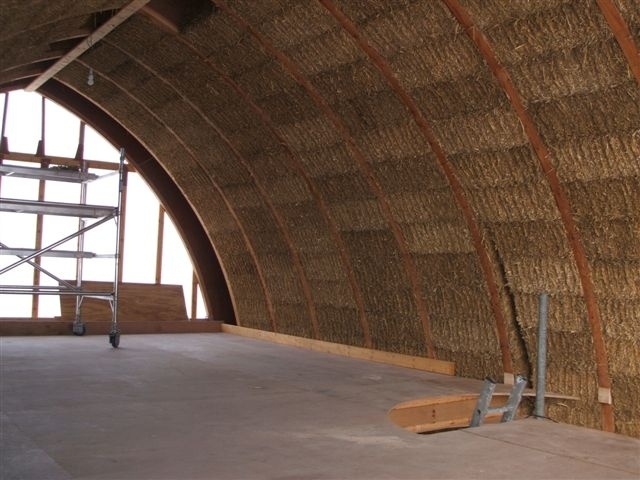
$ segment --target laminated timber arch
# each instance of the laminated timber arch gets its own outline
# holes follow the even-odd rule
[[[60,82],[52,80],[40,87],[39,92],[72,112],[95,129],[112,144],[125,147],[129,161],[157,194],[176,226],[194,263],[195,270],[202,287],[202,293],[208,312],[221,322],[236,324],[232,299],[228,290],[226,276],[208,237],[195,213],[174,183],[147,148],[109,115],[77,92]],[[22,89],[28,85],[30,78],[25,78],[5,86],[1,90],[6,92]]]
[[[548,389],[581,398],[572,406],[552,401],[547,412],[553,419],[640,436],[640,287],[640,10],[632,0],[551,0],[542,2],[486,0],[398,1],[339,0],[191,1],[154,0],[42,86],[64,83],[108,113],[151,150],[177,192],[181,192],[224,265],[239,324],[350,345],[455,361],[460,375],[479,377],[532,371],[535,354],[536,297],[543,289],[551,294]],[[62,49],[39,44],[39,31],[61,39],[76,30],[93,8],[121,8],[126,1],[84,3],[74,20],[72,1],[37,19],[24,5],[47,8],[48,2],[33,0],[0,13],[7,30],[1,35],[0,85],[38,74]],[[85,85],[88,65],[102,75],[93,87]],[[179,5],[195,4],[199,13],[191,18]]]

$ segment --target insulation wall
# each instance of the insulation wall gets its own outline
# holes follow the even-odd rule
[[[640,436],[640,349],[640,72],[640,6],[634,0],[510,1],[237,1],[216,3],[213,13],[187,25],[180,33],[169,33],[143,15],[136,15],[60,73],[58,80],[87,96],[133,133],[158,159],[196,211],[224,266],[239,325],[341,343],[455,361],[459,375],[481,378],[519,372],[534,378],[538,293],[550,293],[548,391],[580,397],[577,401],[551,401],[547,415],[553,419]],[[17,8],[3,12],[16,33],[29,16]],[[18,64],[21,53],[8,47],[12,35],[5,34],[3,66]],[[606,12],[617,14],[630,35],[620,35],[609,23]],[[56,11],[60,29],[73,27],[73,16]],[[93,87],[86,86],[86,69],[93,68],[98,79]],[[599,403],[599,397],[610,388],[613,405]]]

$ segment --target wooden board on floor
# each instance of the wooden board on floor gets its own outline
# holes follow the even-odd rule
[[[308,349],[315,351],[334,354],[348,357],[416,369],[436,373],[451,375],[455,375],[455,364],[452,362],[422,357],[418,357],[334,343],[305,338],[231,325],[223,324],[221,329],[225,333],[229,333],[291,346]]]
[[[187,321],[187,315],[182,286],[177,285],[130,283],[119,284],[118,319],[132,321]],[[81,315],[82,321],[102,320],[111,321],[111,309],[108,301],[99,299],[85,298],[82,304]],[[73,320],[75,316],[75,307],[76,297],[66,295],[60,296],[61,316],[63,320]],[[111,282],[84,281],[83,290],[91,291],[110,292],[113,286]]]
[[[428,433],[448,429],[468,427],[480,393],[468,393],[443,396],[426,397],[403,402],[393,407],[388,414],[391,421],[398,426],[414,433]],[[494,392],[491,403],[492,408],[504,406],[508,400],[509,392]],[[545,398],[557,398],[567,400],[578,400],[578,397],[548,393]],[[502,415],[493,413],[485,416],[485,423],[494,423],[499,421]],[[523,396],[528,397],[535,396],[535,391],[526,391]]]

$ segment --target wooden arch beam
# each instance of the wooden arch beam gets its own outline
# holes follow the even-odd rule
[[[226,275],[219,261],[219,256],[212,245],[205,231],[190,205],[180,190],[153,156],[136,138],[106,112],[88,100],[83,95],[53,78],[39,89],[39,93],[64,106],[94,128],[112,144],[125,147],[127,157],[135,168],[153,189],[174,219],[177,228],[193,260],[195,269],[203,287],[202,292],[208,312],[217,320],[235,325],[234,302],[228,287]],[[11,84],[11,89],[20,89],[27,85],[28,79],[20,83]]]
[[[252,180],[268,210],[275,220],[291,257],[294,268],[301,284],[311,324],[311,329],[315,339],[320,339],[320,335],[315,305],[309,281],[303,266],[298,249],[295,247],[291,232],[284,219],[268,195],[267,189],[254,172],[252,166],[229,139],[218,125],[214,122],[191,100],[170,82],[159,72],[140,59],[135,57],[125,50],[112,42],[104,41],[110,46],[119,51],[163,83],[170,89],[198,115],[223,142],[242,166]]]
[[[603,15],[615,37],[629,65],[631,71],[635,77],[636,81],[640,84],[640,53],[627,24],[615,4],[612,0],[597,0],[597,3]]]
[[[330,0],[318,0],[354,40],[358,46],[369,58],[410,113],[435,155],[439,166],[447,180],[455,200],[464,218],[471,236],[473,244],[479,259],[494,318],[501,355],[503,370],[508,381],[512,382],[514,373],[513,365],[509,344],[505,318],[500,303],[499,291],[495,277],[490,257],[483,243],[481,231],[472,208],[467,199],[453,166],[449,161],[447,156],[419,107],[409,93],[401,84],[387,62],[382,56],[363,36],[355,24]]]
[[[479,28],[475,26],[471,17],[458,0],[442,0],[465,31],[485,60],[489,68],[503,89],[522,125],[539,162],[543,174],[546,179],[558,209],[568,242],[576,264],[588,313],[588,319],[593,340],[599,389],[599,400],[610,397],[611,382],[608,371],[608,365],[601,318],[590,268],[585,249],[576,225],[568,198],[563,188],[551,159],[550,154],[507,71],[497,58],[492,46]],[[614,418],[611,403],[601,402],[602,425],[604,431],[614,431]]]
[[[209,180],[214,189],[222,200],[237,226],[239,230],[246,248],[253,262],[264,297],[269,320],[273,331],[277,333],[277,326],[274,307],[261,265],[259,261],[254,247],[244,226],[240,220],[237,213],[219,185],[200,161],[199,158],[177,133],[146,105],[129,91],[125,88],[109,77],[101,73],[99,69],[94,69],[97,75],[110,83],[133,102],[145,111],[155,120],[166,129],[167,132],[174,137],[177,143],[181,145],[191,158],[194,164],[198,166]],[[88,68],[90,65],[81,60],[78,62]],[[239,318],[235,319],[239,324]]]
[[[312,84],[293,60],[277,48],[244,18],[223,0],[212,0],[220,11],[225,12],[237,25],[245,30],[251,35],[264,51],[271,55],[280,64],[284,71],[294,79],[307,93],[312,100],[330,121],[344,142],[367,182],[381,209],[383,215],[392,233],[402,259],[402,263],[410,284],[419,319],[422,325],[427,355],[432,358],[436,358],[431,332],[428,310],[424,298],[417,268],[408,248],[407,242],[392,210],[386,195],[373,169],[360,150],[347,127],[342,120]]]

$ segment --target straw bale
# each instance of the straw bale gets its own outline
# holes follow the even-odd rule
[[[232,77],[236,83],[240,85],[245,92],[255,101],[259,102],[264,98],[279,95],[294,98],[298,101],[306,101],[310,106],[314,104],[312,100],[304,95],[304,88],[300,85],[292,78],[283,74],[282,68],[276,61],[270,60],[265,58],[263,62],[251,68],[245,69],[238,74]],[[229,74],[228,69],[222,68],[222,70]],[[218,64],[217,60],[211,60]]]
[[[414,89],[411,93],[415,101],[421,108],[424,114],[431,122],[440,121],[454,117],[461,117],[475,115],[502,109],[508,109],[508,100],[488,69],[484,69],[469,76],[452,80],[441,81]]]
[[[370,130],[362,132],[357,136],[357,142],[363,154],[369,162],[375,164],[383,162],[399,162],[408,157],[412,158],[431,157],[435,158],[432,153],[422,134],[416,125],[414,121],[407,119],[396,124],[374,130]]]
[[[407,288],[397,288],[389,290],[379,290],[377,296],[375,292],[371,291],[369,295],[366,295],[366,306],[367,312],[375,314],[379,313],[392,312],[396,313],[404,317],[416,317],[417,314],[413,292]]]
[[[276,223],[271,213],[264,207],[260,206],[261,207],[248,207],[240,209],[240,208],[235,209],[239,217],[244,224],[246,229],[250,232],[258,234],[258,232],[261,239],[260,244],[266,241],[265,237],[276,230]]]
[[[602,262],[600,261],[592,262],[592,272],[595,289],[597,295],[602,298],[614,298],[640,300],[640,261],[628,261],[612,261]]]
[[[341,257],[336,253],[328,253],[323,255],[311,254],[307,253],[300,256],[304,265],[307,276],[310,279],[329,281],[343,280],[345,277],[344,270],[345,266],[343,265]]]
[[[389,59],[389,63],[401,84],[412,90],[418,88],[438,82],[447,81],[470,76],[482,67],[482,58],[464,32],[457,34],[439,37],[431,42],[426,42],[412,49],[402,52]]]
[[[543,58],[556,51],[566,51],[584,44],[598,42],[610,36],[602,16],[594,3],[587,0],[564,0],[542,1],[544,8],[540,8],[538,14],[523,7],[529,2],[522,1],[515,5],[511,2],[516,8],[511,10],[502,2],[492,0],[494,6],[489,6],[484,2],[473,0],[475,5],[472,16],[488,38],[501,62],[508,68],[525,60],[539,57]],[[484,29],[484,25],[493,25],[491,29]],[[500,18],[506,23],[501,24]]]
[[[278,125],[290,123],[292,119],[300,120],[313,118],[317,116],[319,111],[317,107],[313,102],[311,98],[305,98],[301,89],[298,91],[283,91],[263,97],[259,101],[260,106],[269,116],[273,123]]]
[[[248,22],[257,26],[263,23],[273,16],[280,15],[297,3],[293,0],[279,0],[276,2],[271,1],[257,2],[250,0],[234,0],[232,7],[245,18]]]
[[[492,30],[498,25],[502,23],[511,23],[526,17],[540,13],[550,9],[554,9],[570,0],[512,0],[506,3],[501,0],[465,0],[465,7],[473,19],[475,24],[482,29]]]
[[[438,165],[433,159],[431,155],[426,153],[422,156],[418,157],[409,157],[377,163],[372,166],[375,174],[383,190],[389,194],[395,194],[407,191],[420,191],[434,189],[438,190],[448,187],[447,182]]]
[[[397,252],[397,244],[392,233],[387,229],[379,229],[381,230],[346,231],[341,234],[353,258],[354,265],[360,262],[367,263],[371,262],[380,257],[386,257]]]
[[[629,376],[640,377],[640,362],[633,360],[640,358],[640,337],[630,338],[614,338],[606,337],[606,346],[609,362],[609,371],[612,376],[619,375],[625,375]]]
[[[407,317],[399,315],[395,312],[379,313],[381,312],[371,313],[367,312],[367,316],[369,323],[372,342],[372,347],[375,349],[410,355],[425,356],[426,351],[425,348],[424,333],[421,325],[419,321],[416,317]]]
[[[469,311],[466,315],[459,317],[453,317],[444,313],[430,314],[430,321],[431,328],[434,335],[434,342],[438,347],[453,351],[465,352],[471,354],[482,354],[499,355],[499,347],[492,315],[484,317],[477,312]]]
[[[317,227],[323,224],[323,219],[318,210],[317,205],[313,202],[299,203],[294,203],[284,204],[279,206],[279,210],[285,218],[295,220],[295,228],[291,229],[292,233],[301,228],[317,228],[317,235],[323,235],[322,229]]]
[[[573,259],[562,259],[554,257],[530,258],[523,257],[505,260],[505,270],[510,281],[510,285],[514,292],[536,294],[543,292],[567,294],[577,296],[582,295],[582,290],[577,269]]]
[[[335,2],[344,14],[356,23],[366,23],[386,14],[390,10],[393,12],[405,8],[414,0],[395,0],[393,3],[385,0],[354,0],[344,1]]]
[[[236,248],[220,249],[223,254],[225,259],[224,262],[227,273],[235,278],[239,278],[239,280],[243,277],[252,278],[255,283],[256,277],[256,267],[251,257],[244,249],[240,250],[241,247],[237,246]],[[216,237],[216,245],[217,243],[218,237]]]
[[[391,195],[388,196],[390,206],[394,216],[399,222],[408,223],[427,223],[436,222],[459,221],[460,213],[449,188],[440,190],[432,190],[421,192],[410,192]]]
[[[322,306],[317,309],[317,316],[321,339],[330,342],[363,347],[364,341],[362,331],[359,321],[359,316],[357,310],[353,308],[337,308],[329,306]]]
[[[400,258],[392,252],[386,252],[382,255],[374,257],[374,261],[371,261],[371,256],[369,252],[363,255],[359,252],[352,254],[352,262],[356,275],[360,280],[365,296],[370,297],[375,297],[382,294],[383,290],[389,290],[394,291],[399,287],[406,285],[407,281],[405,273]],[[371,279],[376,279],[374,284]]]
[[[311,202],[313,199],[306,183],[300,176],[288,176],[280,178],[271,179],[267,187],[271,201],[276,205],[295,203],[297,204]]]
[[[234,208],[238,208],[259,207],[263,206],[264,202],[254,184],[236,184],[224,188],[224,195]]]
[[[635,83],[630,81],[615,87],[586,94],[559,98],[551,102],[541,102],[529,104],[529,111],[534,119],[542,137],[548,143],[553,144],[581,137],[591,138],[597,136],[637,131],[640,124],[640,91]]]
[[[292,154],[281,144],[273,144],[263,151],[246,155],[246,160],[251,164],[251,168],[258,177],[266,181],[271,179],[297,175],[292,167]]]
[[[274,303],[274,308],[276,315],[276,321],[277,329],[279,333],[307,338],[312,338],[313,334],[312,327],[308,317],[309,316],[307,306],[302,304],[289,304],[278,301]]]
[[[355,44],[343,29],[335,29],[308,41],[300,43],[294,47],[290,48],[288,52],[293,60],[302,67],[303,72],[310,77],[315,77],[320,74],[327,73],[333,70],[342,68],[342,66],[358,61],[363,55]],[[336,21],[330,18],[330,21]]]
[[[493,319],[493,314],[486,293],[479,290],[478,286],[466,286],[462,285],[455,288],[449,288],[448,284],[444,286],[440,285],[433,286],[429,285],[425,289],[427,292],[429,310],[434,318],[440,318],[442,322],[449,322],[448,318],[458,319],[476,318],[487,319]]]
[[[206,17],[194,24],[186,31],[182,33],[188,40],[192,44],[198,47],[199,51],[206,56],[210,55],[214,53],[216,44],[231,45],[239,42],[247,33],[242,29],[237,27],[236,22],[231,22],[219,15],[214,14]],[[134,16],[134,18],[139,17],[143,16]]]
[[[636,220],[630,219],[606,219],[602,220],[596,219],[586,222],[582,222],[579,226],[586,252],[589,258],[596,258],[600,260],[621,260],[640,261],[640,218]]]
[[[547,403],[546,416],[556,422],[568,423],[594,429],[601,429],[601,413],[600,408],[596,402],[586,403],[570,400],[553,400]]]
[[[323,115],[318,117],[310,118],[285,125],[279,127],[280,132],[289,146],[295,150],[309,150],[332,146],[342,142],[333,125]]]
[[[619,299],[609,298],[602,298],[598,300],[605,334],[609,337],[614,338],[623,338],[640,339],[640,300]]]
[[[366,180],[363,175],[349,174],[340,174],[315,179],[318,186],[324,197],[328,199],[332,202],[340,203],[341,202],[363,200],[373,200],[374,196],[369,184]]]
[[[328,235],[318,235],[319,229],[315,226],[302,226],[296,228],[291,231],[291,237],[296,245],[304,245],[304,251],[307,253],[313,253],[322,254],[328,251],[331,251],[336,247]]]
[[[280,50],[286,50],[296,44],[313,40],[335,27],[335,22],[322,6],[309,3],[295,3],[265,18],[260,27],[261,32]]]
[[[306,304],[304,295],[301,286],[301,280],[297,274],[293,272],[290,266],[290,262],[275,266],[271,268],[263,261],[263,268],[267,275],[266,280],[270,290],[273,291],[276,298],[280,302],[295,304]]]
[[[387,11],[368,20],[362,27],[363,34],[386,59],[401,51],[406,51],[426,41],[432,41],[441,36],[450,35],[455,32],[455,27],[446,8],[439,2],[416,2],[403,6],[396,5],[397,1],[387,5]],[[368,9],[368,4],[364,9],[364,14]]]
[[[601,43],[584,45],[571,50],[558,52],[552,57],[543,59],[536,58],[518,65],[511,70],[512,77],[516,79],[516,87],[522,96],[530,102],[540,102],[551,101],[558,97],[587,94],[596,91],[601,91],[616,85],[620,83],[620,79],[627,77],[628,65],[619,53],[619,46],[614,39],[607,39]]]
[[[432,127],[444,150],[452,154],[464,152],[474,152],[484,150],[505,150],[524,145],[528,143],[528,139],[516,114],[512,109],[500,107],[491,111],[473,115],[457,117],[439,121],[432,122]]]
[[[565,180],[595,181],[608,178],[640,176],[640,136],[633,132],[616,132],[608,135],[581,139],[577,142],[571,141],[554,145],[552,149],[552,156],[559,174]]]
[[[388,88],[388,84],[385,82],[384,78],[366,57],[362,58],[357,57],[358,61],[354,59],[354,63],[342,64],[330,70],[321,72],[311,78],[312,83],[319,92],[329,98],[337,97],[337,93],[342,98],[348,98],[363,94],[380,91]],[[357,55],[362,55],[359,51]],[[311,65],[306,67],[310,69]]]
[[[455,362],[456,368],[456,375],[466,377],[480,379],[491,377],[497,380],[501,379],[503,370],[502,370],[500,357],[488,353],[472,355],[466,352],[458,351],[453,351],[441,348],[436,348],[436,354],[439,359],[451,361]]]
[[[331,209],[336,223],[341,231],[356,231],[379,230],[387,228],[387,223],[380,209],[378,202],[373,200],[368,200],[364,201],[351,201],[333,205]]]
[[[410,252],[415,254],[438,253],[467,253],[474,252],[474,247],[471,241],[467,225],[461,221],[456,222],[441,222],[426,224],[422,223],[403,226],[403,232]]]
[[[513,186],[499,187],[483,189],[475,189],[467,191],[470,202],[474,206],[479,220],[490,222],[519,222],[542,221],[549,222],[557,219],[559,214],[553,198],[550,194],[548,184],[541,182]]]
[[[566,193],[573,210],[574,216],[578,218],[581,223],[588,219],[595,217],[599,219],[640,219],[640,211],[638,201],[640,197],[640,177],[631,177],[629,178],[606,179],[590,182],[572,182],[564,185]]]
[[[245,72],[259,69],[269,62],[267,55],[261,51],[253,38],[249,35],[245,35],[231,45],[222,45],[216,46],[214,54],[208,58],[215,59],[215,63],[231,76],[234,77],[241,75]]]
[[[352,291],[347,282],[339,280],[321,280],[310,277],[310,283],[312,286],[314,294],[314,301],[316,305],[338,308],[355,308],[355,303],[352,295]]]
[[[477,287],[479,292],[483,292],[484,284],[483,277],[478,260],[477,253],[474,251],[469,253],[453,253],[418,255],[414,256],[415,261],[417,268],[421,275],[425,284],[435,288],[446,288],[455,289],[459,287]]]
[[[586,306],[582,297],[566,295],[558,295],[550,298],[548,310],[548,325],[550,329],[559,332],[575,333],[584,332],[588,329]],[[514,296],[515,304],[519,322],[522,328],[536,330],[538,325],[539,303],[539,295],[535,294],[519,293]]]
[[[493,149],[475,152],[459,153],[448,157],[449,162],[455,167],[460,183],[466,188],[473,188],[509,186],[520,184],[527,184],[538,181],[541,177],[538,164],[534,153],[529,145],[524,145],[505,150],[497,150]]]
[[[493,223],[486,228],[491,231],[497,249],[506,257],[542,257],[547,256],[551,253],[560,258],[569,258],[571,254],[567,240],[565,229],[560,221],[529,221],[525,222]]]
[[[316,178],[321,176],[353,172],[359,172],[359,168],[356,162],[354,161],[350,151],[344,143],[337,144],[307,151],[298,151],[297,153],[304,165],[307,175],[312,178]]]
[[[332,106],[333,110],[339,115],[347,127],[354,131],[359,130],[367,130],[384,128],[390,126],[394,126],[398,123],[406,121],[408,114],[406,107],[398,98],[396,93],[390,89],[349,98],[339,98]]]
[[[618,0],[617,3],[622,16],[624,17],[631,28],[635,27],[637,33],[637,30],[640,26],[640,5],[638,5],[638,0]]]
[[[634,437],[640,437],[640,405],[637,400],[640,392],[640,377],[628,375],[612,375],[612,395],[615,414],[615,420],[616,432]]]

